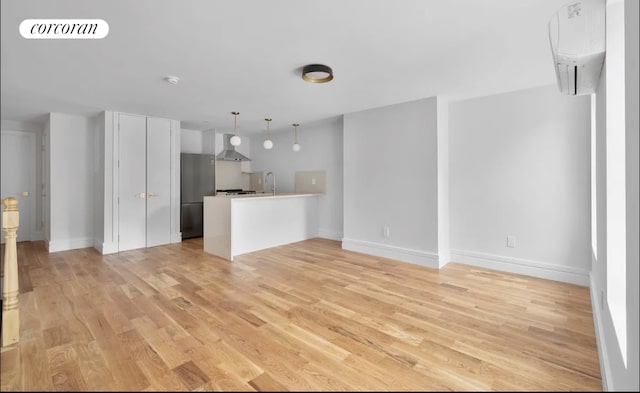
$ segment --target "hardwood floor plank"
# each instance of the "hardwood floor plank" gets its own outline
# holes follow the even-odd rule
[[[191,391],[204,386],[209,381],[209,377],[191,360],[177,367],[172,370],[180,379],[187,388],[187,389]]]
[[[96,339],[98,345],[105,358],[106,363],[114,378],[118,385],[118,389],[123,391],[140,390],[144,389],[149,386],[149,382],[137,365],[132,357],[128,349],[122,346],[118,337],[109,325],[107,320],[101,316],[87,321],[93,335]]]
[[[255,388],[256,391],[265,392],[281,392],[288,391],[288,389],[277,381],[267,373],[264,373],[259,376],[249,381],[249,385]]]
[[[97,343],[93,341],[89,343],[81,343],[75,344],[74,348],[77,355],[79,368],[87,387],[87,390],[94,391],[116,391],[118,388],[113,376],[107,364]]]
[[[50,391],[54,390],[51,375],[51,368],[43,339],[41,337],[19,343],[20,351],[20,375],[19,390],[24,391]],[[4,360],[4,351],[1,355]]]
[[[4,347],[0,353],[1,358],[0,367],[0,374],[3,378],[0,378],[0,391],[18,391],[23,390],[20,385],[20,380],[22,373],[21,374],[20,362],[21,350],[16,346],[5,348]]]
[[[19,247],[20,295],[20,342],[0,352],[1,391],[100,391],[463,391],[593,391],[602,389],[589,289],[579,286],[452,263],[438,270],[342,250],[338,241],[314,239],[239,256],[233,263],[203,252],[201,239],[190,239],[180,243],[102,256],[91,248],[48,254],[42,242],[21,242]]]
[[[55,390],[64,392],[77,391],[83,391],[87,390],[87,386],[80,370],[78,362],[78,358],[73,345],[63,345],[51,348],[47,350],[48,360],[51,370],[51,379]]]

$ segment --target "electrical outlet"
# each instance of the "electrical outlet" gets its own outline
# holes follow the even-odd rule
[[[516,236],[512,235],[508,235],[510,236],[507,236],[507,247],[514,248],[516,247]]]
[[[384,227],[383,225],[382,231],[383,237],[388,238],[390,234],[390,232],[389,227],[385,225]]]

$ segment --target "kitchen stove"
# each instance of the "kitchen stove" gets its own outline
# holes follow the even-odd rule
[[[218,189],[217,192],[218,193],[222,195],[241,195],[250,194],[254,194],[257,192],[254,190],[232,189]]]

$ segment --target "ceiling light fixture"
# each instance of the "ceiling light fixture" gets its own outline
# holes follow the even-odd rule
[[[231,112],[232,115],[234,115],[234,136],[231,137],[230,140],[231,145],[236,146],[240,145],[241,143],[241,139],[237,134],[237,129],[236,125],[237,119],[237,115],[239,115],[239,112]]]
[[[263,144],[263,147],[268,150],[272,148],[273,147],[273,143],[270,138],[270,127],[269,125],[272,120],[271,118],[265,118],[265,120],[267,123],[267,136]]]
[[[292,148],[294,152],[297,152],[301,150],[301,147],[299,143],[298,142],[297,131],[297,127],[300,125],[296,123],[293,124],[295,135],[294,143],[292,147]]]
[[[179,82],[180,78],[176,76],[167,76],[163,79],[165,79],[165,81],[171,84],[175,85]]]
[[[303,67],[302,74],[302,79],[308,82],[315,83],[323,83],[331,81],[333,78],[333,73],[331,68],[325,65],[319,64],[311,64]]]

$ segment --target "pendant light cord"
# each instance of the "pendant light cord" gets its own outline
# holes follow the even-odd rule
[[[270,140],[270,123],[272,119],[265,119],[267,122],[267,140]]]
[[[234,116],[234,135],[237,136],[237,115],[240,113],[238,112],[231,112]]]

